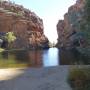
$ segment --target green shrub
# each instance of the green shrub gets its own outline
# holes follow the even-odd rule
[[[68,82],[73,89],[76,90],[90,90],[90,68],[80,68],[82,69],[78,68],[74,68],[76,69],[72,69],[69,73],[68,78]]]

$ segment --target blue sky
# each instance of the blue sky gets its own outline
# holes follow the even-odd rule
[[[44,32],[47,37],[48,37],[51,42],[56,42],[57,38],[57,34],[56,25],[59,19],[63,19],[63,15],[68,11],[68,7],[69,7],[75,3],[77,1],[75,0],[10,0],[13,1],[18,4],[21,5],[22,5],[26,8],[27,8],[36,13],[39,17],[43,19],[44,27]]]

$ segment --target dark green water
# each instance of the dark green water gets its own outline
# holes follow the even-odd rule
[[[0,68],[3,67],[25,67],[23,66],[32,67],[43,67],[52,66],[67,65],[76,65],[74,64],[83,65],[88,65],[90,64],[90,60],[86,57],[82,55],[78,52],[76,50],[68,51],[70,50],[65,50],[54,48],[49,48],[51,49],[43,50],[34,50],[26,51],[24,50],[5,52],[0,53]]]

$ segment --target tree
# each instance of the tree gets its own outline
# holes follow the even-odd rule
[[[86,0],[85,9],[86,13],[85,11],[86,14],[87,22],[90,23],[90,0]]]
[[[13,32],[7,32],[5,36],[5,38],[8,42],[8,46],[10,49],[11,44],[15,39],[16,41],[16,38]]]
[[[90,46],[90,0],[86,0],[85,7],[85,17],[84,17],[86,22],[85,26],[85,30],[87,35],[87,39]]]

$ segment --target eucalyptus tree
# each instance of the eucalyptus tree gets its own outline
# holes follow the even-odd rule
[[[8,48],[11,48],[11,44],[16,40],[16,37],[13,32],[7,32],[5,36],[6,41],[7,39],[8,44]]]

